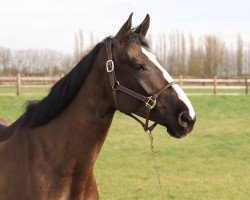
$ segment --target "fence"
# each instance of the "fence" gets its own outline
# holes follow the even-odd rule
[[[208,88],[212,89],[211,95],[212,94],[217,94],[219,88],[239,88],[244,89],[244,94],[248,94],[249,83],[250,81],[248,78],[228,79],[224,79],[218,78],[215,76],[211,79],[197,79],[183,78],[181,74],[180,77],[176,78],[177,81],[179,81],[180,86],[184,88],[184,89],[197,88]],[[20,95],[21,93],[20,91],[21,87],[37,87],[35,86],[49,87],[61,78],[61,77],[57,76],[53,77],[24,77],[19,74],[18,73],[16,77],[0,77],[0,88],[7,87],[15,87],[15,95]]]

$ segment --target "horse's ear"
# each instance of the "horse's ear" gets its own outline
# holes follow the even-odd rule
[[[121,43],[125,41],[128,35],[130,30],[131,30],[132,22],[132,18],[133,12],[132,12],[129,17],[128,19],[120,29],[116,35],[114,39]]]
[[[145,37],[149,28],[150,22],[150,17],[148,13],[145,18],[141,24],[136,28],[134,32],[144,36]]]

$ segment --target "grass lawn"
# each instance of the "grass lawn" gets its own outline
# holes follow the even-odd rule
[[[192,96],[191,100],[195,108],[197,115],[197,120],[193,133],[178,141],[167,134],[165,128],[158,126],[154,132],[154,142],[159,164],[160,172],[167,199],[187,200],[234,200],[249,199],[250,193],[250,96],[243,95],[241,96]],[[158,189],[149,147],[149,139],[143,132],[140,126],[134,121],[117,111],[112,127],[95,166],[95,173],[101,199],[120,199],[124,200],[133,199],[141,199],[145,200],[160,199],[160,194]],[[26,100],[40,97],[4,97],[0,96],[0,115],[12,122],[22,113],[22,106]]]
[[[20,89],[20,93],[23,94],[30,94],[45,95],[48,91],[50,89],[49,85],[48,87],[21,87]],[[4,96],[11,95],[15,95],[16,93],[16,87],[0,87],[0,95]]]

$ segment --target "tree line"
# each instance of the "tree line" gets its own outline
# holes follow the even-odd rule
[[[177,31],[173,31],[170,35],[163,34],[159,35],[155,40],[150,37],[149,38],[153,46],[154,50],[171,74],[176,75],[180,74],[188,76],[201,77],[211,77],[216,75],[222,77],[237,76],[250,75],[250,47],[246,48],[246,44],[243,40],[240,34],[238,36],[234,44],[228,44],[222,39],[215,35],[211,34],[204,35],[199,38],[194,38],[191,33],[186,37],[183,32]]]
[[[185,76],[200,77],[211,77],[215,75],[224,77],[241,76],[250,75],[250,47],[246,48],[246,42],[244,42],[240,34],[238,36],[234,43],[230,45],[225,41],[219,37],[213,34],[209,34],[196,38],[190,33],[187,35],[180,31],[176,30],[168,34],[164,33],[152,36],[150,33],[147,38],[153,50],[171,75],[177,75],[181,74]],[[5,47],[0,47],[0,75],[13,75],[17,73],[27,74],[48,75],[52,75],[66,73],[90,50],[99,39],[95,37],[93,33],[89,34],[88,41],[84,36],[82,30],[75,33],[74,42],[74,51],[72,55],[62,53],[58,51],[46,49],[43,50],[37,49],[13,50]]]
[[[68,71],[73,64],[73,60],[71,55],[64,54],[60,52],[54,50],[46,49],[35,49],[13,50],[9,49],[11,48],[0,47],[0,75],[15,75],[19,73],[27,75],[43,75],[45,76],[50,75],[54,75],[58,74],[59,75]]]

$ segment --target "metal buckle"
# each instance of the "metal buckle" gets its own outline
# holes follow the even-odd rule
[[[106,69],[109,74],[111,72],[114,71],[114,64],[113,60],[107,60],[106,63]]]
[[[119,81],[116,81],[112,87],[113,90],[118,90],[120,85]]]
[[[148,99],[146,103],[145,102],[146,108],[147,106],[150,110],[154,108],[156,104],[156,99],[152,99],[154,98],[151,96],[149,97],[148,98]]]

